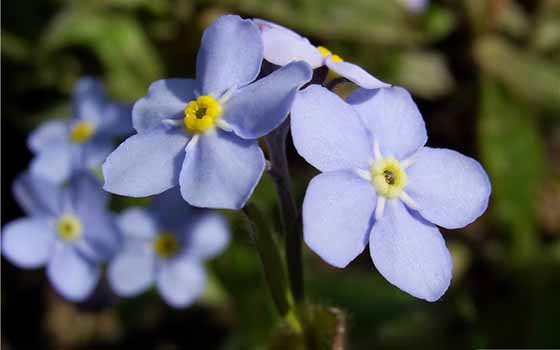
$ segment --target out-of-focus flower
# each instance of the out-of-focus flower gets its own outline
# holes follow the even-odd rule
[[[111,216],[105,208],[109,196],[101,188],[101,184],[92,175],[80,173],[73,176],[66,187],[62,188],[47,180],[25,173],[16,180],[13,187],[14,197],[29,216],[4,225],[2,239],[2,254],[10,261],[20,268],[37,268],[46,265],[48,278],[59,294],[72,301],[81,301],[87,298],[93,290],[99,278],[100,272],[99,264],[111,258],[120,245],[120,239],[118,229]]]
[[[87,77],[79,80],[75,88],[72,101],[72,119],[63,121],[59,120],[46,122],[37,128],[28,138],[28,147],[36,156],[31,163],[30,170],[33,175],[43,177],[57,183],[63,182],[70,178],[74,171],[99,167],[110,152],[114,149],[113,138],[132,133],[132,127],[130,119],[131,107],[126,105],[109,101],[106,96],[102,86],[98,80]]]
[[[323,172],[312,180],[307,190],[303,206],[304,237],[306,244],[332,266],[344,267],[364,250],[369,241],[371,257],[378,270],[388,281],[409,294],[430,301],[438,300],[447,289],[451,280],[452,262],[449,252],[436,225],[448,228],[460,228],[472,222],[486,210],[491,189],[488,177],[478,161],[451,150],[425,147],[427,136],[423,119],[407,90],[398,87],[375,90],[358,89],[348,99],[349,105],[327,89],[317,86],[311,86],[300,93],[292,108],[292,134],[297,151],[311,164]]]
[[[130,208],[120,215],[118,220],[125,239],[123,249],[110,264],[107,276],[114,291],[121,296],[130,297],[140,294],[155,283],[160,294],[169,305],[176,307],[184,307],[195,301],[205,289],[206,276],[201,262],[220,253],[229,242],[229,234],[227,224],[221,215],[207,209],[194,208],[184,202],[178,190],[172,189],[155,198],[149,209]]]
[[[260,31],[264,46],[264,58],[268,61],[276,65],[283,66],[295,61],[304,61],[310,64],[312,68],[317,68],[322,66],[326,66],[335,73],[349,80],[363,88],[370,89],[375,89],[391,86],[379,80],[357,65],[345,61],[338,55],[334,54],[325,47],[315,46],[306,38],[289,29],[274,23],[259,19],[255,19],[252,21],[256,24]]]
[[[430,1],[428,0],[400,0],[400,1],[406,8],[412,12],[416,13],[420,13],[424,11],[429,5]]]
[[[147,96],[136,102],[133,109],[133,124],[138,133],[125,141],[109,156],[103,166],[106,190],[118,194],[135,197],[141,197],[160,193],[179,184],[183,198],[192,206],[237,209],[244,205],[256,186],[265,167],[265,159],[256,139],[266,134],[279,125],[286,117],[298,88],[311,78],[311,68],[304,62],[296,62],[277,70],[264,78],[251,83],[259,73],[263,57],[263,48],[258,30],[252,22],[233,15],[219,17],[205,32],[197,58],[197,80],[183,79],[169,79],[157,81],[150,86]]]

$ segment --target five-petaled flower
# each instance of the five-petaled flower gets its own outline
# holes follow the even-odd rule
[[[55,289],[64,297],[73,301],[81,301],[87,298],[95,287],[100,275],[100,263],[109,259],[119,247],[120,241],[119,231],[111,215],[105,209],[108,196],[101,188],[101,183],[91,175],[84,173],[79,173],[71,177],[67,186],[63,188],[47,180],[25,173],[16,180],[13,187],[14,197],[29,216],[4,225],[2,239],[2,253],[9,261],[22,268],[37,268],[46,264],[48,277]]]
[[[77,83],[74,92],[72,103],[73,116],[68,120],[56,120],[46,122],[30,135],[28,141],[28,147],[37,156],[31,161],[30,170],[33,175],[43,177],[57,183],[61,183],[69,179],[75,171],[86,169],[93,169],[100,166],[107,156],[114,148],[113,140],[117,137],[133,133],[130,119],[131,107],[127,105],[110,101],[107,98],[100,82],[92,78],[82,78]]]
[[[317,68],[322,66],[326,66],[335,73],[351,81],[362,88],[371,89],[381,88],[390,86],[389,84],[382,82],[357,65],[352,63],[346,62],[338,55],[334,54],[326,48],[321,46],[315,46],[306,38],[287,28],[271,22],[260,19],[253,20],[258,27],[260,31],[264,46],[264,58],[268,61],[276,65],[283,66],[295,61],[304,61],[311,65],[312,68]]]
[[[245,204],[259,180],[265,166],[265,159],[256,139],[266,134],[279,125],[286,117],[298,89],[311,78],[311,69],[306,62],[295,62],[279,69],[267,76],[254,82],[259,73],[263,57],[263,45],[257,27],[249,20],[242,20],[239,16],[227,15],[217,19],[204,33],[196,64],[197,79],[169,79],[157,81],[150,86],[147,96],[136,102],[133,109],[133,124],[138,133],[125,141],[109,156],[103,166],[106,190],[118,194],[136,197],[158,194],[179,184],[183,198],[192,205],[200,207],[239,209]]]
[[[301,92],[292,108],[292,133],[296,149],[307,161],[322,172],[310,182],[303,204],[304,239],[308,246],[330,264],[343,268],[364,250],[369,241],[371,258],[379,271],[388,281],[411,295],[430,301],[438,300],[450,285],[452,265],[451,256],[436,225],[448,228],[460,228],[472,222],[486,210],[491,190],[489,179],[480,164],[473,159],[451,150],[425,147],[427,136],[423,119],[407,90],[398,87],[374,90],[357,89],[348,99],[348,103],[329,91],[319,86],[311,86]]]
[[[172,189],[155,198],[148,209],[140,208],[130,208],[120,215],[118,219],[124,238],[123,248],[109,265],[108,274],[109,281],[114,291],[121,296],[130,297],[138,295],[155,283],[161,295],[168,304],[175,307],[184,307],[196,300],[204,290],[206,278],[202,265],[203,261],[216,255],[224,249],[229,240],[229,231],[224,218],[219,214],[206,209],[195,208],[185,203],[177,189]]]

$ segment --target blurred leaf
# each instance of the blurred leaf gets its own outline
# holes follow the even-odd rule
[[[29,57],[31,50],[28,44],[24,39],[10,33],[6,33],[5,31],[1,31],[1,43],[2,55],[6,56],[15,61],[26,61]]]
[[[484,82],[482,90],[482,101],[480,113],[480,138],[484,163],[489,173],[493,188],[494,212],[502,223],[511,230],[512,252],[515,259],[524,259],[535,253],[537,242],[536,214],[535,201],[540,184],[546,173],[544,161],[544,145],[531,112],[518,103],[514,103],[496,84],[489,80]]]
[[[425,21],[425,25],[427,32],[431,37],[433,39],[440,39],[444,37],[450,33],[454,29],[456,25],[456,20],[451,11],[444,7],[440,6],[434,3],[433,5],[429,7],[427,12]]]
[[[416,95],[426,98],[433,98],[440,97],[450,92],[454,85],[454,81],[443,56],[436,52],[422,51],[412,51],[403,53],[400,59],[395,79],[398,84],[404,86],[412,91]]]
[[[476,60],[481,69],[491,77],[503,83],[506,88],[514,95],[528,102],[540,105],[560,112],[560,66],[512,46],[502,39],[497,37],[485,37],[475,43],[474,52]]]
[[[123,14],[86,11],[70,8],[54,18],[45,35],[43,48],[47,54],[52,54],[57,50],[74,45],[88,47],[97,55],[105,67],[109,89],[120,98],[127,99],[132,99],[142,96],[151,82],[162,77],[161,63],[154,49],[146,38],[144,32],[134,17]]]
[[[270,340],[267,349],[272,350],[282,350],[286,349],[295,350],[304,350],[308,349],[321,350],[342,350],[346,349],[346,315],[340,310],[335,308],[316,305],[307,305],[306,311],[308,322],[308,334],[306,338],[301,334],[294,334],[287,326],[281,326],[276,332]]]
[[[529,32],[531,28],[530,20],[519,3],[515,1],[507,1],[503,10],[499,13],[499,17],[497,19],[498,25],[502,30],[511,35],[517,37],[525,37]]]
[[[560,1],[556,0],[541,1],[541,7],[536,18],[532,45],[535,49],[544,52],[554,52],[557,54],[556,58],[560,60]]]

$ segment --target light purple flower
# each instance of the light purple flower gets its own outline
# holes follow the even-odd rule
[[[125,141],[109,156],[103,166],[106,190],[118,194],[135,197],[154,195],[179,185],[184,199],[193,206],[238,209],[245,204],[258,182],[265,166],[265,159],[256,139],[267,134],[285,119],[298,89],[312,77],[309,65],[303,62],[296,62],[277,70],[264,78],[253,82],[259,73],[263,57],[263,48],[258,30],[252,22],[233,15],[219,17],[205,32],[197,59],[197,79],[167,79],[154,82],[150,87],[147,95],[135,103],[133,110],[133,124],[138,133]]]
[[[430,1],[428,0],[401,0],[408,10],[415,13],[419,13],[425,10],[429,5]]]
[[[130,121],[131,107],[126,105],[109,101],[106,96],[102,86],[98,80],[87,77],[79,80],[74,91],[72,103],[72,110],[73,116],[68,120],[59,120],[47,121],[37,128],[28,138],[28,147],[36,156],[32,161],[30,168],[31,173],[58,183],[66,181],[74,171],[99,167],[113,148],[113,138],[132,133],[132,126]]]
[[[124,248],[109,265],[108,274],[109,282],[116,293],[124,297],[133,297],[143,292],[155,283],[160,294],[169,305],[176,307],[184,307],[195,301],[204,292],[206,277],[202,262],[220,253],[229,242],[229,233],[227,224],[222,216],[210,210],[194,208],[185,203],[177,189],[172,189],[155,198],[148,209],[138,208],[129,208],[119,216],[119,223],[125,239]]]
[[[287,28],[271,22],[260,19],[253,19],[253,21],[258,27],[260,31],[264,46],[264,58],[268,61],[276,65],[283,66],[295,61],[304,61],[311,65],[312,68],[317,68],[322,66],[326,66],[335,73],[349,80],[363,88],[372,89],[387,87],[390,85],[379,80],[357,65],[345,61],[339,56],[320,46],[315,46],[306,38]]]
[[[309,247],[331,265],[343,268],[363,251],[369,242],[371,257],[378,270],[388,281],[409,294],[430,301],[435,301],[442,296],[450,284],[452,265],[450,254],[436,225],[448,228],[460,228],[472,222],[486,210],[491,189],[489,179],[480,164],[473,159],[451,150],[425,147],[427,136],[423,119],[409,93],[398,87],[375,90],[358,89],[348,99],[348,104],[331,92],[314,84],[301,92],[294,103],[291,118],[293,139],[297,150],[308,162],[321,171],[309,184],[303,206],[304,239]]]
[[[14,197],[29,216],[10,222],[4,226],[2,238],[2,253],[7,259],[18,267],[30,269],[46,265],[48,278],[59,294],[72,301],[81,301],[87,298],[95,287],[100,275],[100,263],[109,259],[119,247],[120,241],[119,233],[111,216],[105,208],[109,196],[101,188],[101,184],[90,175],[83,173],[74,175],[64,189],[47,180],[25,173],[16,180],[13,187]]]

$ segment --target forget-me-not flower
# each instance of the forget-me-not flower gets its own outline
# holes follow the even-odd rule
[[[317,68],[322,66],[326,66],[335,73],[351,81],[362,88],[373,89],[385,87],[389,87],[389,84],[382,82],[357,65],[343,60],[339,55],[334,54],[326,48],[321,46],[315,46],[306,38],[287,28],[271,22],[260,19],[252,19],[260,31],[264,46],[264,58],[268,61],[276,65],[283,66],[294,61],[304,61],[311,65],[312,68]]]
[[[28,146],[35,156],[30,165],[30,170],[32,174],[43,177],[58,183],[66,181],[74,171],[99,167],[110,152],[114,149],[113,138],[132,133],[132,126],[130,121],[131,107],[124,104],[109,101],[100,82],[95,79],[87,77],[79,80],[74,90],[72,101],[72,110],[73,116],[68,120],[61,120],[47,121],[36,129],[28,138]]]
[[[137,101],[133,108],[133,124],[138,133],[125,141],[109,156],[103,166],[106,190],[118,194],[135,197],[157,194],[178,185],[185,200],[193,206],[238,209],[244,205],[256,186],[265,167],[265,159],[256,139],[266,134],[279,125],[286,117],[298,89],[311,78],[311,68],[304,62],[295,62],[279,69],[259,80],[253,82],[259,73],[263,57],[263,48],[258,29],[252,22],[233,15],[226,15],[217,19],[204,33],[197,59],[196,70],[197,79],[167,79],[154,82],[150,87],[147,96]]]
[[[109,282],[116,293],[124,297],[130,297],[140,294],[155,283],[160,294],[169,305],[176,307],[184,307],[195,301],[204,290],[206,279],[205,271],[202,265],[203,261],[216,255],[222,251],[229,241],[229,231],[224,218],[219,214],[210,210],[191,207],[182,199],[178,189],[172,189],[155,198],[148,209],[140,208],[129,208],[119,216],[119,222],[124,238],[124,247],[109,265],[108,274]]]
[[[358,89],[348,99],[348,103],[324,88],[314,85],[300,92],[293,106],[291,119],[293,139],[297,150],[307,161],[322,172],[309,183],[303,206],[304,239],[307,245],[327,262],[337,267],[344,267],[363,251],[369,242],[371,258],[379,272],[391,283],[411,295],[430,301],[438,300],[447,289],[451,279],[452,263],[450,254],[436,225],[448,228],[460,228],[472,222],[486,210],[491,189],[488,177],[478,161],[451,150],[426,147],[427,135],[423,119],[409,93],[398,87],[375,90]]]
[[[32,269],[46,265],[48,278],[59,294],[72,301],[81,301],[87,298],[95,288],[100,275],[100,263],[109,259],[119,247],[120,241],[118,229],[111,215],[105,209],[108,198],[108,194],[102,190],[100,182],[90,174],[79,173],[70,178],[68,185],[63,188],[43,178],[24,173],[15,182],[13,186],[14,196],[28,216],[8,223],[3,227],[2,244],[2,255],[18,267]]]

